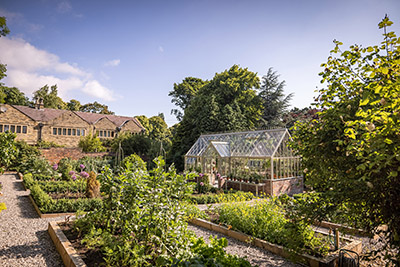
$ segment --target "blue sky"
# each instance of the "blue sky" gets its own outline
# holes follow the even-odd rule
[[[319,80],[320,64],[326,61],[335,39],[342,41],[345,47],[355,44],[370,45],[381,42],[381,32],[376,25],[387,13],[394,24],[391,29],[400,35],[400,0],[301,1],[297,0],[265,1],[248,0],[244,1],[205,0],[191,1],[126,1],[6,0],[0,0],[0,16],[6,16],[11,34],[0,39],[0,62],[8,65],[8,77],[2,81],[9,86],[16,86],[30,97],[32,92],[46,84],[59,86],[59,93],[66,102],[73,98],[83,103],[98,101],[108,105],[110,109],[120,115],[134,116],[139,115],[153,116],[163,111],[170,126],[176,122],[175,117],[169,113],[174,107],[168,94],[175,84],[190,76],[210,80],[217,72],[221,72],[235,64],[245,67],[261,76],[272,66],[286,83],[285,93],[295,93],[291,105],[302,108],[312,103],[316,87],[321,87]]]

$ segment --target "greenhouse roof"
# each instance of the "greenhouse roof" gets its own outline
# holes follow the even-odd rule
[[[187,157],[201,157],[210,146],[214,147],[215,149],[221,157],[273,157],[279,145],[283,142],[285,138],[290,136],[287,129],[273,129],[271,130],[265,130],[242,132],[211,134],[201,135],[195,143],[186,154]]]

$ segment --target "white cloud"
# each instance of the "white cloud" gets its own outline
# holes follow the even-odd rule
[[[83,90],[86,94],[96,97],[106,100],[110,101],[114,101],[116,99],[113,97],[113,93],[110,90],[103,86],[96,80],[91,80],[87,82],[84,87]]]
[[[115,60],[111,60],[104,63],[104,66],[109,67],[114,67],[119,65],[120,63],[120,59],[113,59]]]
[[[63,1],[59,3],[57,7],[57,11],[60,13],[67,13],[72,10],[72,7],[69,1]]]
[[[110,101],[114,100],[113,92],[102,85],[98,81],[94,80],[92,74],[80,68],[76,65],[61,61],[57,55],[48,52],[37,48],[20,38],[14,39],[4,37],[0,39],[0,63],[7,64],[7,73],[6,84],[9,86],[15,86],[30,96],[32,92],[40,88],[46,84],[51,85],[57,84],[59,95],[65,98],[71,90],[79,90],[91,96],[97,97],[103,100]]]
[[[163,53],[164,52],[164,48],[161,46],[160,45],[158,49],[159,51],[159,52]]]

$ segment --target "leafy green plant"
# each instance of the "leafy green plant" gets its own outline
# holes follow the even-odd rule
[[[230,190],[225,193],[211,193],[196,195],[191,195],[189,198],[190,201],[199,204],[221,203],[228,202],[236,201],[237,202],[250,200],[254,198],[254,195],[250,192],[245,192],[239,191],[235,192],[232,190]]]
[[[298,224],[298,222],[294,223],[286,217],[286,213],[277,199],[271,199],[267,200],[259,200],[253,204],[243,203],[229,203],[221,205],[217,209],[219,216],[219,222],[232,227],[232,228],[262,239],[275,244],[282,245],[294,251],[303,253],[304,252],[314,255],[325,256],[328,252],[329,248],[327,244],[324,240],[317,236],[309,224],[304,223]]]
[[[58,166],[58,172],[60,172],[62,176],[62,179],[66,181],[70,181],[71,179],[71,171],[75,171],[77,169],[77,165],[78,165],[76,161],[69,158],[63,158],[59,161]]]
[[[16,134],[9,132],[5,132],[7,133],[0,133],[0,166],[2,166],[6,168],[10,167],[13,161],[17,156],[18,151],[15,145],[15,142]]]
[[[98,136],[94,134],[90,133],[86,136],[81,138],[78,145],[81,149],[82,147],[83,152],[101,152],[106,150]]]
[[[158,157],[155,161],[157,167],[146,173],[143,169],[134,169],[131,162],[127,162],[128,168],[124,171],[115,176],[109,168],[99,176],[104,194],[103,205],[100,209],[90,212],[75,222],[75,227],[83,236],[85,244],[92,248],[99,248],[103,253],[106,264],[112,266],[161,266],[178,265],[186,261],[190,262],[193,257],[201,258],[202,253],[207,258],[205,248],[202,252],[200,242],[197,246],[199,252],[193,253],[196,247],[192,247],[194,236],[187,228],[187,207],[182,202],[191,192],[191,185],[185,182],[191,178],[176,174],[174,168],[164,171],[164,161]],[[222,252],[218,249],[217,254]],[[224,258],[225,254],[219,257]],[[210,250],[219,248],[215,247]]]

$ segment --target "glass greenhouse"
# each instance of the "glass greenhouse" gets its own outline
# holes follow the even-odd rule
[[[291,137],[287,129],[273,129],[271,130],[265,130],[242,132],[211,134],[201,135],[185,156],[185,170],[194,170],[208,174],[212,177],[217,173],[226,177],[242,180],[259,182],[269,180],[300,177],[302,175],[300,167],[300,157],[295,155],[287,144]]]

